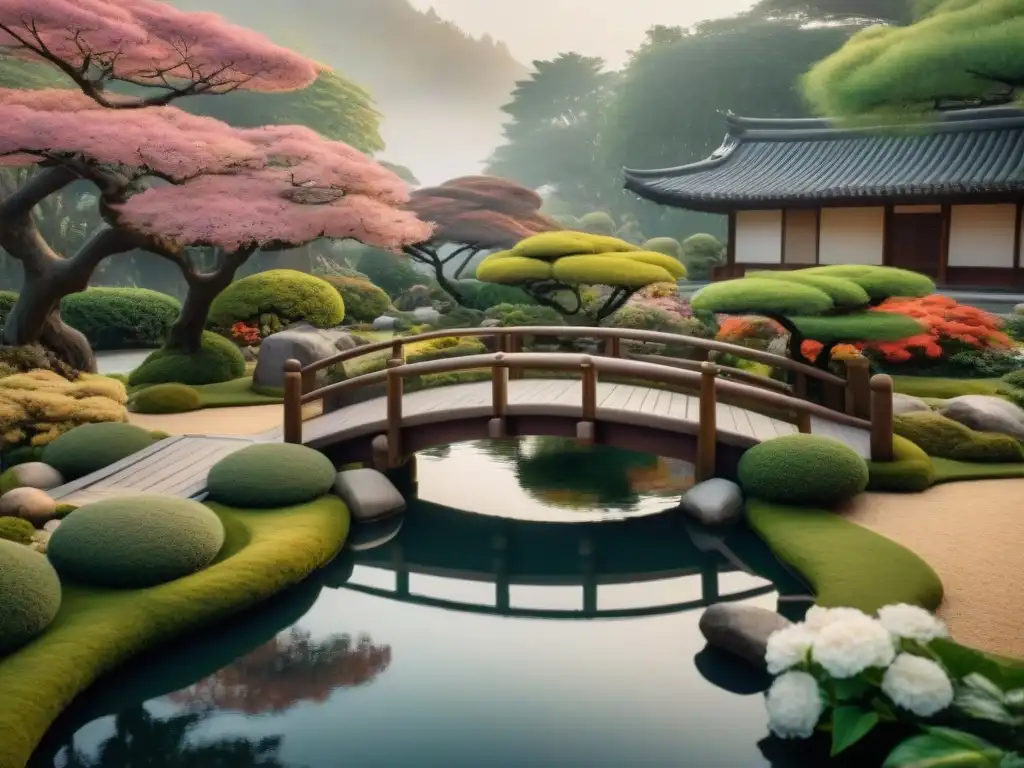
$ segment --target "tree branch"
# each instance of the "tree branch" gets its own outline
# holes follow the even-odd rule
[[[610,316],[623,307],[639,289],[630,289],[622,287],[616,287],[608,299],[595,316],[597,325],[604,319]]]
[[[447,264],[468,250],[474,250],[476,246],[470,245],[462,245],[454,250],[454,251],[447,256],[443,257],[439,257],[443,264]]]
[[[105,227],[96,231],[82,247],[73,255],[59,261],[55,268],[55,276],[65,293],[69,293],[83,290],[87,287],[90,277],[104,259],[115,254],[125,252],[144,245],[144,238],[123,229]]]
[[[465,246],[471,249],[471,252],[465,258],[460,266],[455,270],[454,277],[457,281],[460,278],[470,262],[482,249],[476,246]]]
[[[14,223],[17,219],[30,214],[33,208],[49,196],[68,186],[79,178],[75,171],[65,166],[57,166],[43,169],[32,177],[23,185],[0,202],[0,223],[7,225]]]

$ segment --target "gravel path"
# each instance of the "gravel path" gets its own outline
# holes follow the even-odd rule
[[[937,486],[919,495],[869,493],[863,495],[843,514],[850,519],[911,549],[935,569],[945,587],[945,598],[938,613],[948,624],[954,639],[971,647],[1024,660],[1024,512],[1020,501],[1024,483],[1022,478],[955,483]]]

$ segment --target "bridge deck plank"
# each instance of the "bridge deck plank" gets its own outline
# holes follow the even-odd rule
[[[598,410],[611,418],[623,419],[629,413],[666,418],[692,424],[699,418],[699,402],[695,396],[635,385],[598,382]],[[314,445],[325,444],[384,430],[387,424],[386,399],[378,398],[353,405],[307,420],[303,426],[304,441]],[[445,411],[490,407],[492,394],[491,381],[484,381],[422,390],[405,394],[402,401],[404,418],[421,417],[441,419]],[[543,413],[545,408],[563,408],[581,405],[583,388],[578,380],[552,379],[522,379],[509,381],[508,402],[511,409],[528,408],[535,413]],[[796,425],[736,406],[719,403],[717,409],[718,429],[757,442],[797,432]],[[862,456],[868,457],[870,439],[866,431],[815,418],[812,422],[812,432],[836,438],[851,446]]]

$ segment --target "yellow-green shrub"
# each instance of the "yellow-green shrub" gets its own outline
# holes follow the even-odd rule
[[[931,411],[921,411],[898,415],[894,419],[894,430],[896,434],[913,442],[927,454],[934,457],[971,462],[1024,462],[1024,449],[1017,440],[1007,435],[974,431],[958,422]]]
[[[85,374],[76,381],[70,381],[50,371],[37,370],[22,374],[17,374],[0,379],[0,449],[5,450],[24,445],[40,446],[49,444],[60,435],[82,424],[105,422],[126,422],[128,418],[125,406],[127,395],[124,385],[117,381],[100,376]]]
[[[869,475],[868,490],[880,492],[896,492],[913,493],[925,491],[935,483],[936,473],[931,459],[923,449],[909,440],[898,435],[893,435],[893,462],[868,462]]]
[[[189,385],[174,383],[163,383],[146,387],[136,392],[131,396],[130,403],[131,410],[137,413],[156,414],[185,413],[201,409],[203,404],[199,391]]]
[[[460,339],[456,337],[445,337],[438,339],[430,340],[409,345],[405,350],[405,358],[407,363],[418,363],[433,360],[482,354],[486,353],[486,346],[477,339],[469,337]]]

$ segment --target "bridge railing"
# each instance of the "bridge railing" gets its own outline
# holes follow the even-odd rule
[[[836,411],[791,395],[720,378],[718,365],[704,361],[697,372],[657,363],[585,354],[500,352],[407,364],[401,355],[390,358],[384,370],[364,374],[314,390],[304,391],[303,383],[306,372],[297,360],[289,360],[285,367],[284,420],[284,441],[302,443],[302,405],[361,388],[386,383],[387,433],[374,443],[379,463],[396,467],[402,460],[403,399],[405,378],[478,369],[492,369],[492,415],[487,430],[492,439],[507,437],[508,382],[528,370],[579,371],[583,389],[576,437],[584,442],[593,442],[597,417],[597,383],[600,375],[663,383],[699,392],[696,475],[701,480],[714,475],[717,444],[717,405],[721,394],[794,415],[799,432],[811,432],[811,418],[816,416],[834,423],[871,431],[871,458],[883,461],[892,460],[892,378],[882,374],[870,380],[869,419]]]

